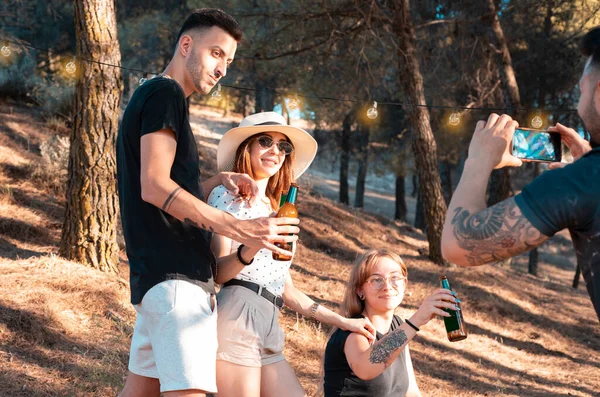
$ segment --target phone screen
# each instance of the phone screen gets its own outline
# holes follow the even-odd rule
[[[560,162],[562,157],[561,152],[561,138],[560,134],[539,130],[535,130],[523,128],[516,128],[513,139],[512,153],[515,157],[526,160],[548,162]]]

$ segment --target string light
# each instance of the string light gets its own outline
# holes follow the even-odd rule
[[[533,117],[531,121],[531,126],[534,128],[541,128],[543,125],[543,121],[541,117],[540,116],[541,113],[538,109],[536,116]]]
[[[483,107],[461,106],[443,106],[424,104],[414,104],[399,102],[384,102],[380,105],[393,106],[399,106],[404,107],[409,106],[422,107],[430,109],[450,109],[454,108],[454,113],[450,114],[449,122],[452,126],[456,122],[460,123],[460,115],[456,109],[493,111],[494,113],[499,111],[509,113],[510,110],[523,111],[530,110],[526,108],[503,108]],[[294,106],[294,101],[298,101],[298,97],[305,98],[313,98],[322,101],[326,100],[330,101],[354,103],[361,102],[358,100],[316,95],[296,95],[289,102],[290,109]],[[145,76],[149,73],[139,69],[129,68],[117,65],[79,57],[79,62],[87,62],[117,68],[131,72],[143,73],[144,77],[140,78],[139,82],[140,86],[148,80]],[[26,44],[3,39],[5,43],[0,50],[1,54],[6,57],[10,56],[12,52],[10,47],[10,43],[49,53],[56,52],[46,48],[41,48]],[[377,102],[373,102],[373,107],[369,108],[366,116],[370,119],[374,119],[378,117]],[[544,125],[538,109],[538,115],[531,120],[531,125],[535,128],[539,128]],[[219,101],[222,99],[221,89],[220,84],[212,95],[212,99]],[[255,88],[225,85],[227,87],[244,91],[256,91]],[[67,64],[68,69],[74,68],[68,73],[75,73],[76,69],[75,56],[72,61]],[[574,112],[578,109],[560,108],[555,108],[554,112]],[[276,89],[265,89],[275,94],[286,95]],[[151,75],[151,78],[156,75]]]
[[[217,89],[211,94],[212,100],[218,102],[222,100],[221,85],[219,84],[217,84]]]
[[[299,103],[298,99],[297,94],[292,98],[291,98],[288,105],[289,109],[291,109],[293,110],[299,107]]]
[[[66,71],[71,74],[74,74],[76,71],[76,59],[74,56],[73,58],[70,62],[66,64]]]
[[[448,121],[450,125],[454,126],[458,126],[460,123],[460,116],[456,108],[455,108],[453,113],[449,116],[449,120]]]
[[[378,116],[377,103],[375,100],[372,107],[368,109],[367,113],[367,117],[372,120],[377,118]]]
[[[4,45],[3,46],[0,50],[3,56],[8,57],[11,55],[11,51],[10,46],[8,41],[5,41]]]

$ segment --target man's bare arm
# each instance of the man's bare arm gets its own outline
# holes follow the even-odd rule
[[[473,214],[468,209],[461,207],[457,207],[451,220],[452,239],[443,243],[447,246],[444,251],[446,258],[454,263],[465,266],[474,266],[499,261],[519,254],[536,247],[548,239],[524,217],[516,203],[514,196],[493,206]]]
[[[262,218],[253,220],[239,221],[229,214],[212,207],[187,192],[171,179],[170,174],[175,155],[177,143],[173,131],[167,129],[144,135],[141,139],[141,178],[142,200],[152,204],[187,224],[226,236],[242,243],[252,248],[266,248],[287,255],[292,254],[275,246],[273,242],[291,242],[296,241],[299,230],[296,226],[299,220],[290,218]]]
[[[508,166],[520,166],[522,161],[512,156],[509,150],[517,123],[508,115],[491,114],[487,121],[478,121],[469,148],[469,154],[459,183],[449,205],[442,233],[442,254],[447,261],[463,266],[474,266],[497,261],[510,257],[531,249],[545,241],[548,237],[543,235],[525,218],[516,204],[513,197],[488,208],[485,201],[486,190],[492,170]]]

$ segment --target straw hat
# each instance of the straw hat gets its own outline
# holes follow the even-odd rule
[[[238,127],[232,129],[225,133],[220,141],[217,151],[217,164],[219,171],[231,171],[233,166],[237,149],[242,142],[253,135],[263,132],[278,132],[286,135],[293,145],[294,149],[295,158],[292,164],[293,177],[297,178],[301,176],[311,164],[317,152],[317,142],[309,133],[302,129],[287,125],[285,118],[281,115],[275,112],[263,112],[250,115],[244,118]]]

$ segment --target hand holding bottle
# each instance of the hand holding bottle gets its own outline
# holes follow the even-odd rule
[[[443,288],[438,288],[429,296],[425,299],[417,311],[409,320],[418,327],[427,324],[432,319],[437,316],[446,317],[450,317],[451,315],[443,309],[457,310],[457,299],[453,296],[451,291]]]

